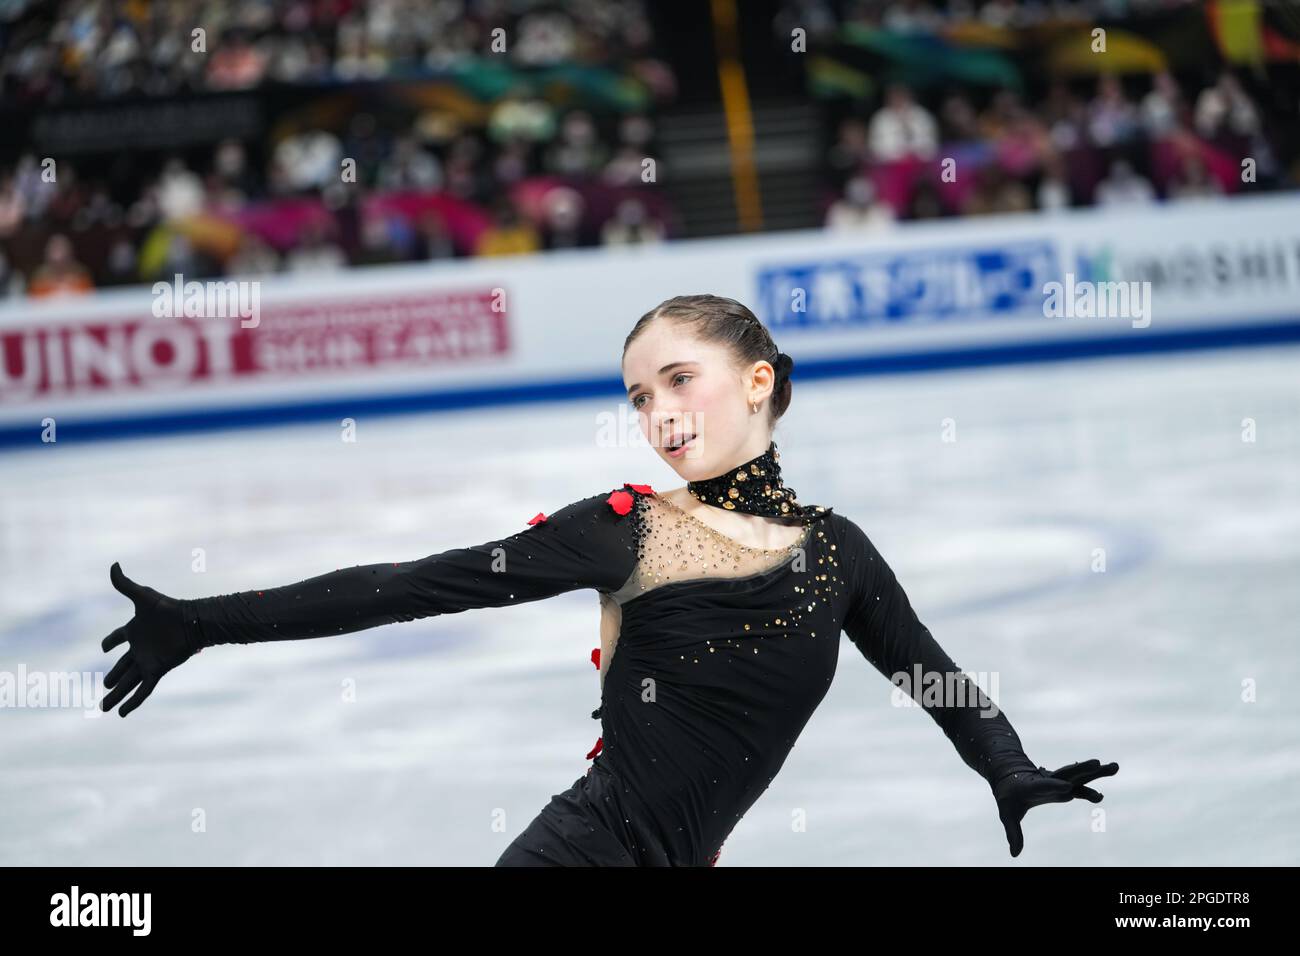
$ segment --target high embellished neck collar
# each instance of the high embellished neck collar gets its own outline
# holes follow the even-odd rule
[[[706,479],[688,482],[687,486],[689,493],[702,502],[716,507],[763,516],[803,521],[818,516],[827,509],[801,505],[796,500],[796,492],[782,481],[779,461],[781,455],[772,441],[765,452],[720,475]]]

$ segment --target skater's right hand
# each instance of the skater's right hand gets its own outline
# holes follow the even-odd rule
[[[186,634],[181,602],[131,581],[115,561],[110,569],[110,579],[114,587],[133,601],[135,613],[129,622],[113,631],[102,643],[103,651],[108,652],[126,640],[131,646],[106,675],[103,685],[111,690],[101,702],[101,709],[108,713],[133,689],[139,688],[118,712],[124,718],[147,698],[164,674],[183,663],[196,652]]]

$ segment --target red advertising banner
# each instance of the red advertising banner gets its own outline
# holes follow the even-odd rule
[[[466,291],[446,291],[265,305],[253,316],[210,317],[146,312],[142,315],[11,327],[0,331],[0,401],[22,401],[40,397],[66,397],[257,380],[287,381],[299,376],[339,375],[380,369],[443,365],[507,354],[510,344],[506,298],[498,288]]]

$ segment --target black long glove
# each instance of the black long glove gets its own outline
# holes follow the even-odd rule
[[[626,583],[638,559],[629,507],[632,495],[616,489],[579,500],[509,536],[466,548],[456,548],[411,561],[381,563],[337,569],[293,584],[194,599],[173,599],[128,580],[115,562],[109,575],[115,587],[134,602],[136,615],[102,642],[105,652],[128,640],[132,646],[106,677],[105,685],[113,690],[100,705],[107,712],[136,687],[140,688],[119,711],[123,718],[143,702],[166,673],[206,646],[326,637],[429,616],[524,603],[587,587],[608,594]]]
[[[1103,765],[1096,759],[1064,766],[1053,772],[1038,766],[1025,754],[1018,735],[1001,709],[991,710],[991,701],[972,681],[958,702],[926,701],[917,693],[913,694],[950,740],[965,763],[985,778],[993,793],[1013,858],[1020,854],[1024,841],[1020,823],[1028,810],[1037,805],[1080,798],[1099,803],[1103,795],[1085,785],[1097,777],[1113,775],[1119,770],[1116,762]],[[866,659],[887,677],[899,673],[910,674],[916,664],[927,674],[960,675],[960,670],[917,616],[891,568],[859,526],[848,521],[849,540],[845,555],[855,598],[843,628]]]
[[[126,641],[130,646],[105,677],[104,684],[110,691],[101,702],[101,709],[108,713],[132,691],[137,691],[119,709],[120,716],[125,717],[146,700],[164,675],[187,660],[200,649],[194,629],[183,615],[183,603],[133,581],[122,572],[119,563],[114,562],[110,569],[110,581],[118,591],[132,600],[135,612],[130,621],[112,632],[101,644],[106,653]]]
[[[1102,802],[1103,795],[1085,784],[1099,777],[1115,775],[1119,764],[1112,762],[1102,766],[1097,758],[1073,763],[1051,771],[1041,766],[1032,771],[1022,771],[1009,774],[993,784],[993,792],[1008,841],[1011,857],[1018,857],[1023,847],[1024,840],[1020,822],[1031,807],[1051,802],[1066,802],[1078,798],[1094,803]]]

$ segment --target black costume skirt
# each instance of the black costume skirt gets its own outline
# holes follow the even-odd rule
[[[641,866],[610,826],[620,813],[614,777],[597,762],[567,790],[554,796],[538,815],[512,842],[497,861],[496,866]],[[625,838],[629,835],[623,820]]]

